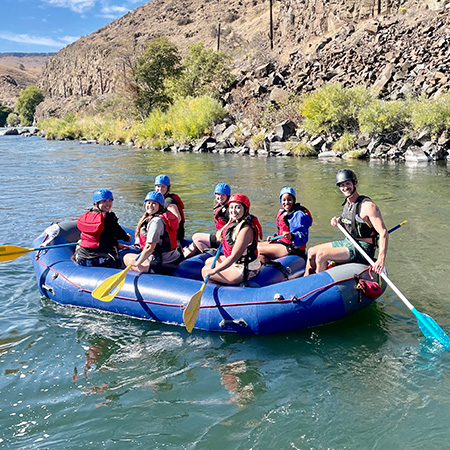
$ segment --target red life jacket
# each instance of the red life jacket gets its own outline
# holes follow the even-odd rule
[[[287,211],[283,208],[278,211],[276,222],[277,228],[277,235],[290,232],[289,220],[293,215],[296,211],[302,211],[306,213],[310,218],[312,224],[313,219],[310,211],[306,208],[297,203],[296,203],[290,211]],[[281,237],[283,238],[277,239],[281,242],[289,245],[293,245],[293,241],[285,237]],[[307,249],[306,248],[306,243],[298,249],[303,250]]]
[[[227,224],[229,219],[228,208],[227,206],[221,204],[217,204],[214,208],[213,210],[216,229],[219,230],[221,229]]]
[[[176,203],[181,216],[181,222],[184,223],[185,223],[184,208],[185,208],[184,204],[181,199],[177,194],[168,193],[165,197],[169,197],[175,200]]]
[[[102,231],[103,232],[105,225],[105,213],[99,212],[90,211],[86,211],[77,221],[77,226],[81,233],[81,239],[80,246],[84,248],[95,248],[99,247],[99,242]]]
[[[143,223],[139,231],[139,242],[142,249],[143,249],[147,241],[147,235],[146,230],[148,222],[151,218],[159,216],[163,220],[164,224],[164,232],[162,238],[162,243],[158,243],[154,251],[161,252],[167,252],[176,249],[178,244],[177,241],[177,231],[179,224],[177,217],[170,211],[166,210],[166,211],[160,214],[156,214],[150,217],[145,221]]]
[[[238,259],[237,263],[242,264],[247,264],[256,259],[258,255],[257,246],[258,240],[263,238],[262,228],[256,216],[250,215],[243,221],[250,225],[254,231],[254,238],[251,244],[247,248],[243,255]],[[222,230],[221,237],[222,235],[222,246],[225,257],[230,256],[235,242],[233,238],[233,233],[235,228],[241,221],[237,222],[232,222],[227,224]]]

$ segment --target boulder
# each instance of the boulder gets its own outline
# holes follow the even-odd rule
[[[412,162],[427,162],[431,159],[423,150],[423,148],[417,146],[411,145],[406,151],[404,155],[405,159],[405,161]]]
[[[276,125],[275,130],[275,135],[278,136],[281,141],[285,141],[289,139],[295,132],[296,127],[295,123],[290,120],[286,120]]]

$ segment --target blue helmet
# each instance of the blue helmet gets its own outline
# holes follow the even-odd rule
[[[214,193],[215,194],[224,194],[228,196],[232,195],[231,194],[231,189],[229,185],[225,183],[218,183],[215,188]]]
[[[163,185],[170,186],[170,178],[166,175],[158,175],[155,179],[155,186],[158,185]]]
[[[293,196],[294,198],[294,202],[296,199],[296,195],[294,189],[291,187],[283,187],[280,192],[280,196],[279,194],[280,200],[280,204],[281,202],[282,196],[287,193]]]
[[[164,197],[160,192],[154,191],[150,191],[146,196],[144,202],[145,203],[148,201],[154,201],[158,202],[161,206],[164,206]]]
[[[103,200],[109,199],[114,200],[113,195],[111,191],[107,189],[100,189],[95,192],[94,193],[92,198],[93,202],[93,204],[95,204]]]

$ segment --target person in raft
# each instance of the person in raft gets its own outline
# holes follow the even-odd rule
[[[287,255],[292,254],[305,258],[306,243],[308,242],[309,229],[312,223],[312,216],[308,209],[296,202],[296,195],[293,187],[285,187],[281,189],[279,198],[282,208],[278,211],[276,221],[277,226],[276,235],[285,235],[278,239],[273,239],[273,236],[269,237],[267,241],[258,243],[258,251],[262,264],[266,263],[270,260],[276,259]]]
[[[207,259],[202,270],[202,275],[205,280],[208,275],[210,280],[229,285],[235,285],[244,282],[244,285],[251,278],[259,273],[261,265],[258,255],[257,245],[259,238],[262,238],[262,228],[257,218],[249,213],[250,207],[250,201],[248,197],[240,193],[234,193],[229,200],[229,214],[230,218],[227,224],[220,230],[217,233],[218,240],[222,242],[223,250],[223,254],[218,257],[216,265],[212,268],[213,257]]]
[[[80,242],[76,249],[74,258],[76,263],[85,266],[97,266],[119,268],[120,266],[119,250],[120,246],[118,240],[129,242],[132,237],[119,225],[117,216],[111,211],[113,203],[113,195],[111,191],[107,189],[99,189],[92,195],[93,207],[82,215],[77,221],[77,226],[81,233],[81,237]]]
[[[228,203],[231,193],[231,189],[229,185],[225,183],[218,183],[214,190],[216,204],[215,204],[213,209],[215,225],[217,230],[222,229],[229,221]],[[200,252],[204,252],[206,249],[213,248],[218,248],[220,244],[217,239],[216,234],[202,233],[195,233],[192,237],[193,242],[189,246],[184,248],[183,252],[185,258],[189,258]]]
[[[345,198],[343,205],[343,211],[340,217],[332,217],[331,226],[337,226],[338,221],[359,244],[373,260],[378,245],[379,251],[374,266],[375,273],[383,272],[388,244],[388,231],[385,225],[380,211],[376,204],[368,197],[357,194],[357,178],[354,172],[344,168],[336,174],[336,184]],[[320,244],[309,249],[305,272],[305,276],[316,272],[320,272],[327,269],[329,259],[337,263],[357,262],[366,263],[366,261],[350,241],[346,239]]]
[[[163,196],[165,200],[164,205],[167,210],[172,212],[177,218],[179,223],[177,234],[177,239],[180,243],[184,240],[185,236],[185,229],[184,225],[185,221],[184,212],[184,205],[180,197],[176,194],[170,192],[171,185],[170,182],[170,178],[166,175],[158,175],[155,179],[155,191],[160,192]]]
[[[163,196],[160,192],[152,191],[147,194],[144,201],[144,208],[145,212],[137,224],[135,238],[136,242],[139,242],[142,251],[136,259],[136,253],[129,253],[124,256],[124,265],[131,265],[131,270],[143,273],[154,273],[170,275],[176,269],[183,258],[178,246],[177,237],[177,232],[179,224],[178,219],[171,211],[165,208],[165,201]]]

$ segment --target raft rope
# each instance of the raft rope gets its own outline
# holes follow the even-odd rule
[[[310,296],[319,291],[327,289],[337,284],[355,279],[356,281],[364,272],[368,271],[371,278],[373,278],[371,271],[371,267],[367,267],[353,276],[347,278],[341,279],[315,289],[299,297],[295,296],[295,295],[287,299],[278,299],[262,301],[229,303],[225,304],[207,305],[200,305],[200,308],[209,308],[247,306],[252,305],[273,304],[277,304],[302,301],[305,298]],[[142,303],[158,305],[162,306],[175,307],[184,309],[186,305],[182,304],[175,304],[141,299],[142,300],[118,295],[114,298]],[[36,261],[45,267],[49,270],[62,277],[63,279],[83,292],[92,293],[92,291],[84,288],[69,279],[58,271],[39,260],[38,256],[36,256]]]

